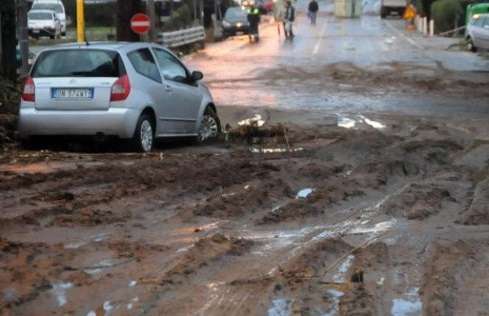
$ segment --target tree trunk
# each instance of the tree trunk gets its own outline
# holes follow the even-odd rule
[[[16,48],[16,22],[15,18],[16,14],[15,5],[15,0],[2,0],[0,3],[1,27],[0,31],[1,41],[1,65],[0,72],[2,76],[12,81],[17,81],[17,71]]]
[[[133,15],[137,13],[142,12],[142,6],[140,0],[117,0],[117,9],[116,7],[117,21],[116,29],[117,35],[117,41],[139,41],[140,38],[139,35],[133,32],[130,27],[130,21]]]

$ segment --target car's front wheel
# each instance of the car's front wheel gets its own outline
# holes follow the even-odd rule
[[[132,146],[135,151],[140,152],[150,152],[153,148],[155,140],[155,125],[151,116],[143,113],[139,119],[132,139]]]
[[[477,50],[477,49],[474,45],[473,41],[471,37],[468,37],[466,41],[466,45],[467,49],[468,50],[472,52],[476,52]]]
[[[202,117],[197,138],[198,142],[203,143],[214,140],[218,139],[221,133],[221,126],[219,118],[217,114],[211,107],[207,107]]]

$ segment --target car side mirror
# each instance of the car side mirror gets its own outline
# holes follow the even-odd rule
[[[193,71],[191,75],[191,80],[195,82],[202,80],[204,76],[202,72],[198,71]]]

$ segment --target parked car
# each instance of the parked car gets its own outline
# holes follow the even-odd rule
[[[489,49],[489,14],[481,14],[479,15],[474,15],[467,27],[467,33],[466,38],[467,44],[467,48],[472,51],[476,51],[481,48],[484,49]]]
[[[61,26],[61,35],[66,37],[67,23],[67,19],[63,2],[60,0],[34,0],[31,10],[47,10],[55,12],[57,18],[60,22]]]
[[[225,36],[233,36],[239,34],[249,34],[250,30],[249,27],[249,23],[247,17],[247,12],[241,7],[229,7],[226,11],[222,22],[223,32]]]
[[[20,108],[19,129],[22,138],[38,135],[98,135],[117,136],[123,139],[130,139],[135,151],[148,152],[152,150],[155,138],[162,137],[195,137],[201,142],[216,138],[220,135],[221,128],[214,101],[207,87],[199,81],[204,77],[200,71],[190,72],[186,66],[172,53],[159,45],[147,43],[92,43],[85,45],[72,44],[55,46],[42,51],[36,59],[29,76],[25,81]]]
[[[383,19],[385,18],[393,12],[395,12],[400,16],[402,17],[407,5],[407,1],[405,0],[381,0],[381,18]]]
[[[54,11],[44,10],[31,10],[28,14],[28,25],[29,35],[34,38],[38,38],[42,36],[48,36],[52,39],[58,38],[61,34],[61,25],[59,20],[58,20]]]

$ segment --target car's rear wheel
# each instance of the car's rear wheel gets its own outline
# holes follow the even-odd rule
[[[155,126],[154,121],[150,115],[144,114],[139,118],[132,140],[132,146],[135,151],[140,152],[150,152],[153,148],[155,140]]]
[[[219,118],[216,112],[211,107],[207,107],[202,117],[197,138],[198,143],[203,143],[218,139],[221,133],[221,126]]]

